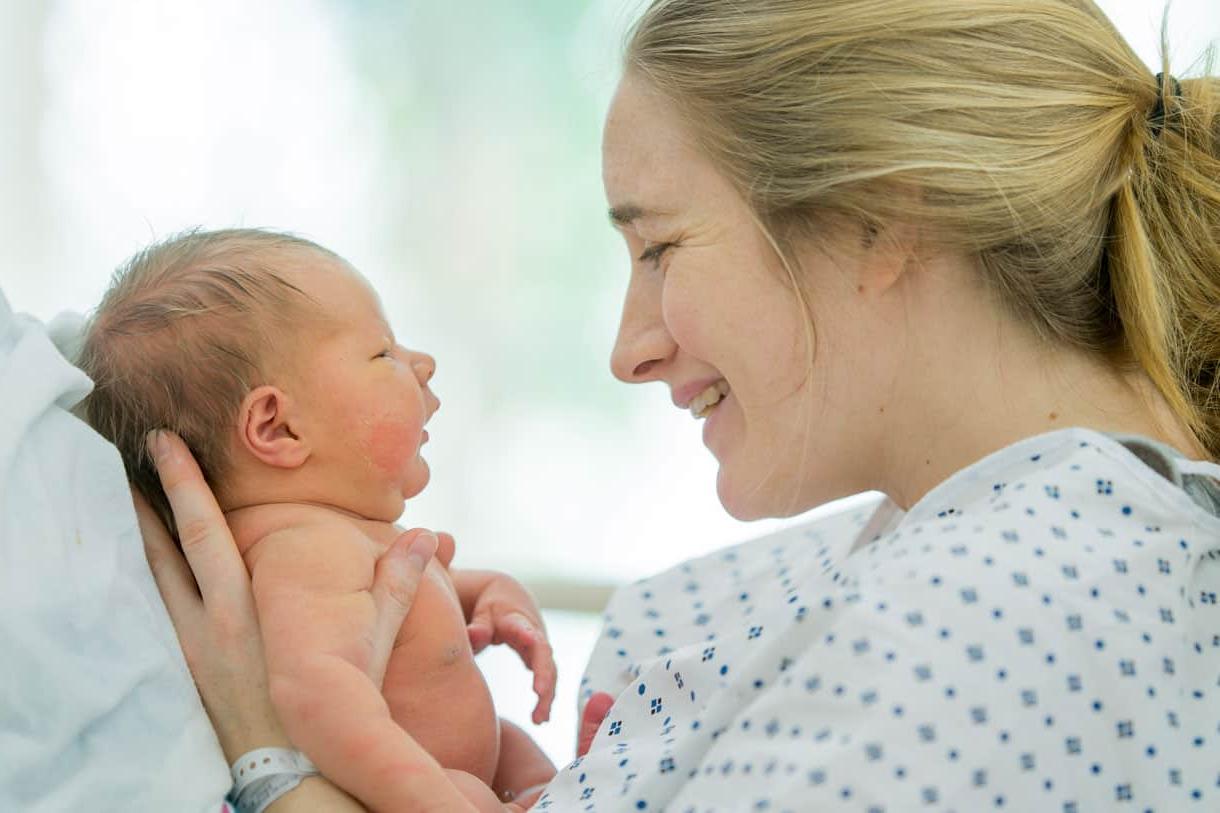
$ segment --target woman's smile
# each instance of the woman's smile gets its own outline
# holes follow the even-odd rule
[[[714,384],[710,385],[692,400],[689,407],[692,416],[698,419],[706,418],[710,413],[731,390],[726,380],[722,379]]]
[[[711,443],[718,437],[718,430],[723,422],[723,413],[729,408],[737,404],[730,391],[724,395],[713,405],[707,407],[703,414],[704,420],[702,435],[704,445],[720,460],[720,455]]]

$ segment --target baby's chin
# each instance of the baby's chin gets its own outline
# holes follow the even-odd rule
[[[417,456],[410,464],[408,474],[404,481],[402,493],[404,499],[409,499],[415,497],[423,491],[430,481],[430,466],[422,457]]]
[[[377,495],[373,499],[376,503],[375,510],[371,504],[363,513],[368,519],[392,523],[398,521],[405,509],[406,501],[422,493],[430,480],[430,470],[426,462],[419,457],[411,462],[403,475],[390,482],[383,481],[377,488]]]

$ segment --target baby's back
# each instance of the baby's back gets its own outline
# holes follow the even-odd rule
[[[446,566],[434,559],[427,567],[408,616],[400,628],[388,662],[381,690],[394,720],[416,739],[443,767],[469,772],[490,785],[500,753],[498,722],[488,687],[473,658],[464,613]],[[277,577],[259,566],[269,536],[307,525],[340,522],[356,527],[361,534],[335,534],[346,541],[329,548],[316,560],[317,584],[325,584],[329,572],[355,573],[364,593],[371,591],[376,562],[402,532],[392,524],[354,518],[322,507],[276,503],[233,512],[227,517],[252,578],[264,583]],[[352,645],[371,641],[373,614],[361,611],[351,633],[359,638]]]

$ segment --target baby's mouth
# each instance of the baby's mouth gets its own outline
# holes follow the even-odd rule
[[[720,402],[730,391],[730,386],[726,380],[722,379],[711,385],[693,399],[689,406],[692,416],[697,419],[705,418]]]

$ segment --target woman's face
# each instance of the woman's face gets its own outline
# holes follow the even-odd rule
[[[615,376],[628,383],[661,381],[669,386],[674,404],[703,419],[703,441],[719,462],[717,493],[728,512],[741,520],[795,514],[827,500],[865,489],[860,406],[869,400],[865,361],[874,371],[879,358],[859,355],[869,329],[861,321],[850,261],[835,261],[813,250],[799,250],[818,334],[814,365],[808,349],[812,326],[777,256],[735,188],[692,144],[664,99],[630,75],[621,83],[605,124],[602,172],[613,223],[623,236],[631,257],[631,275],[611,365]]]

